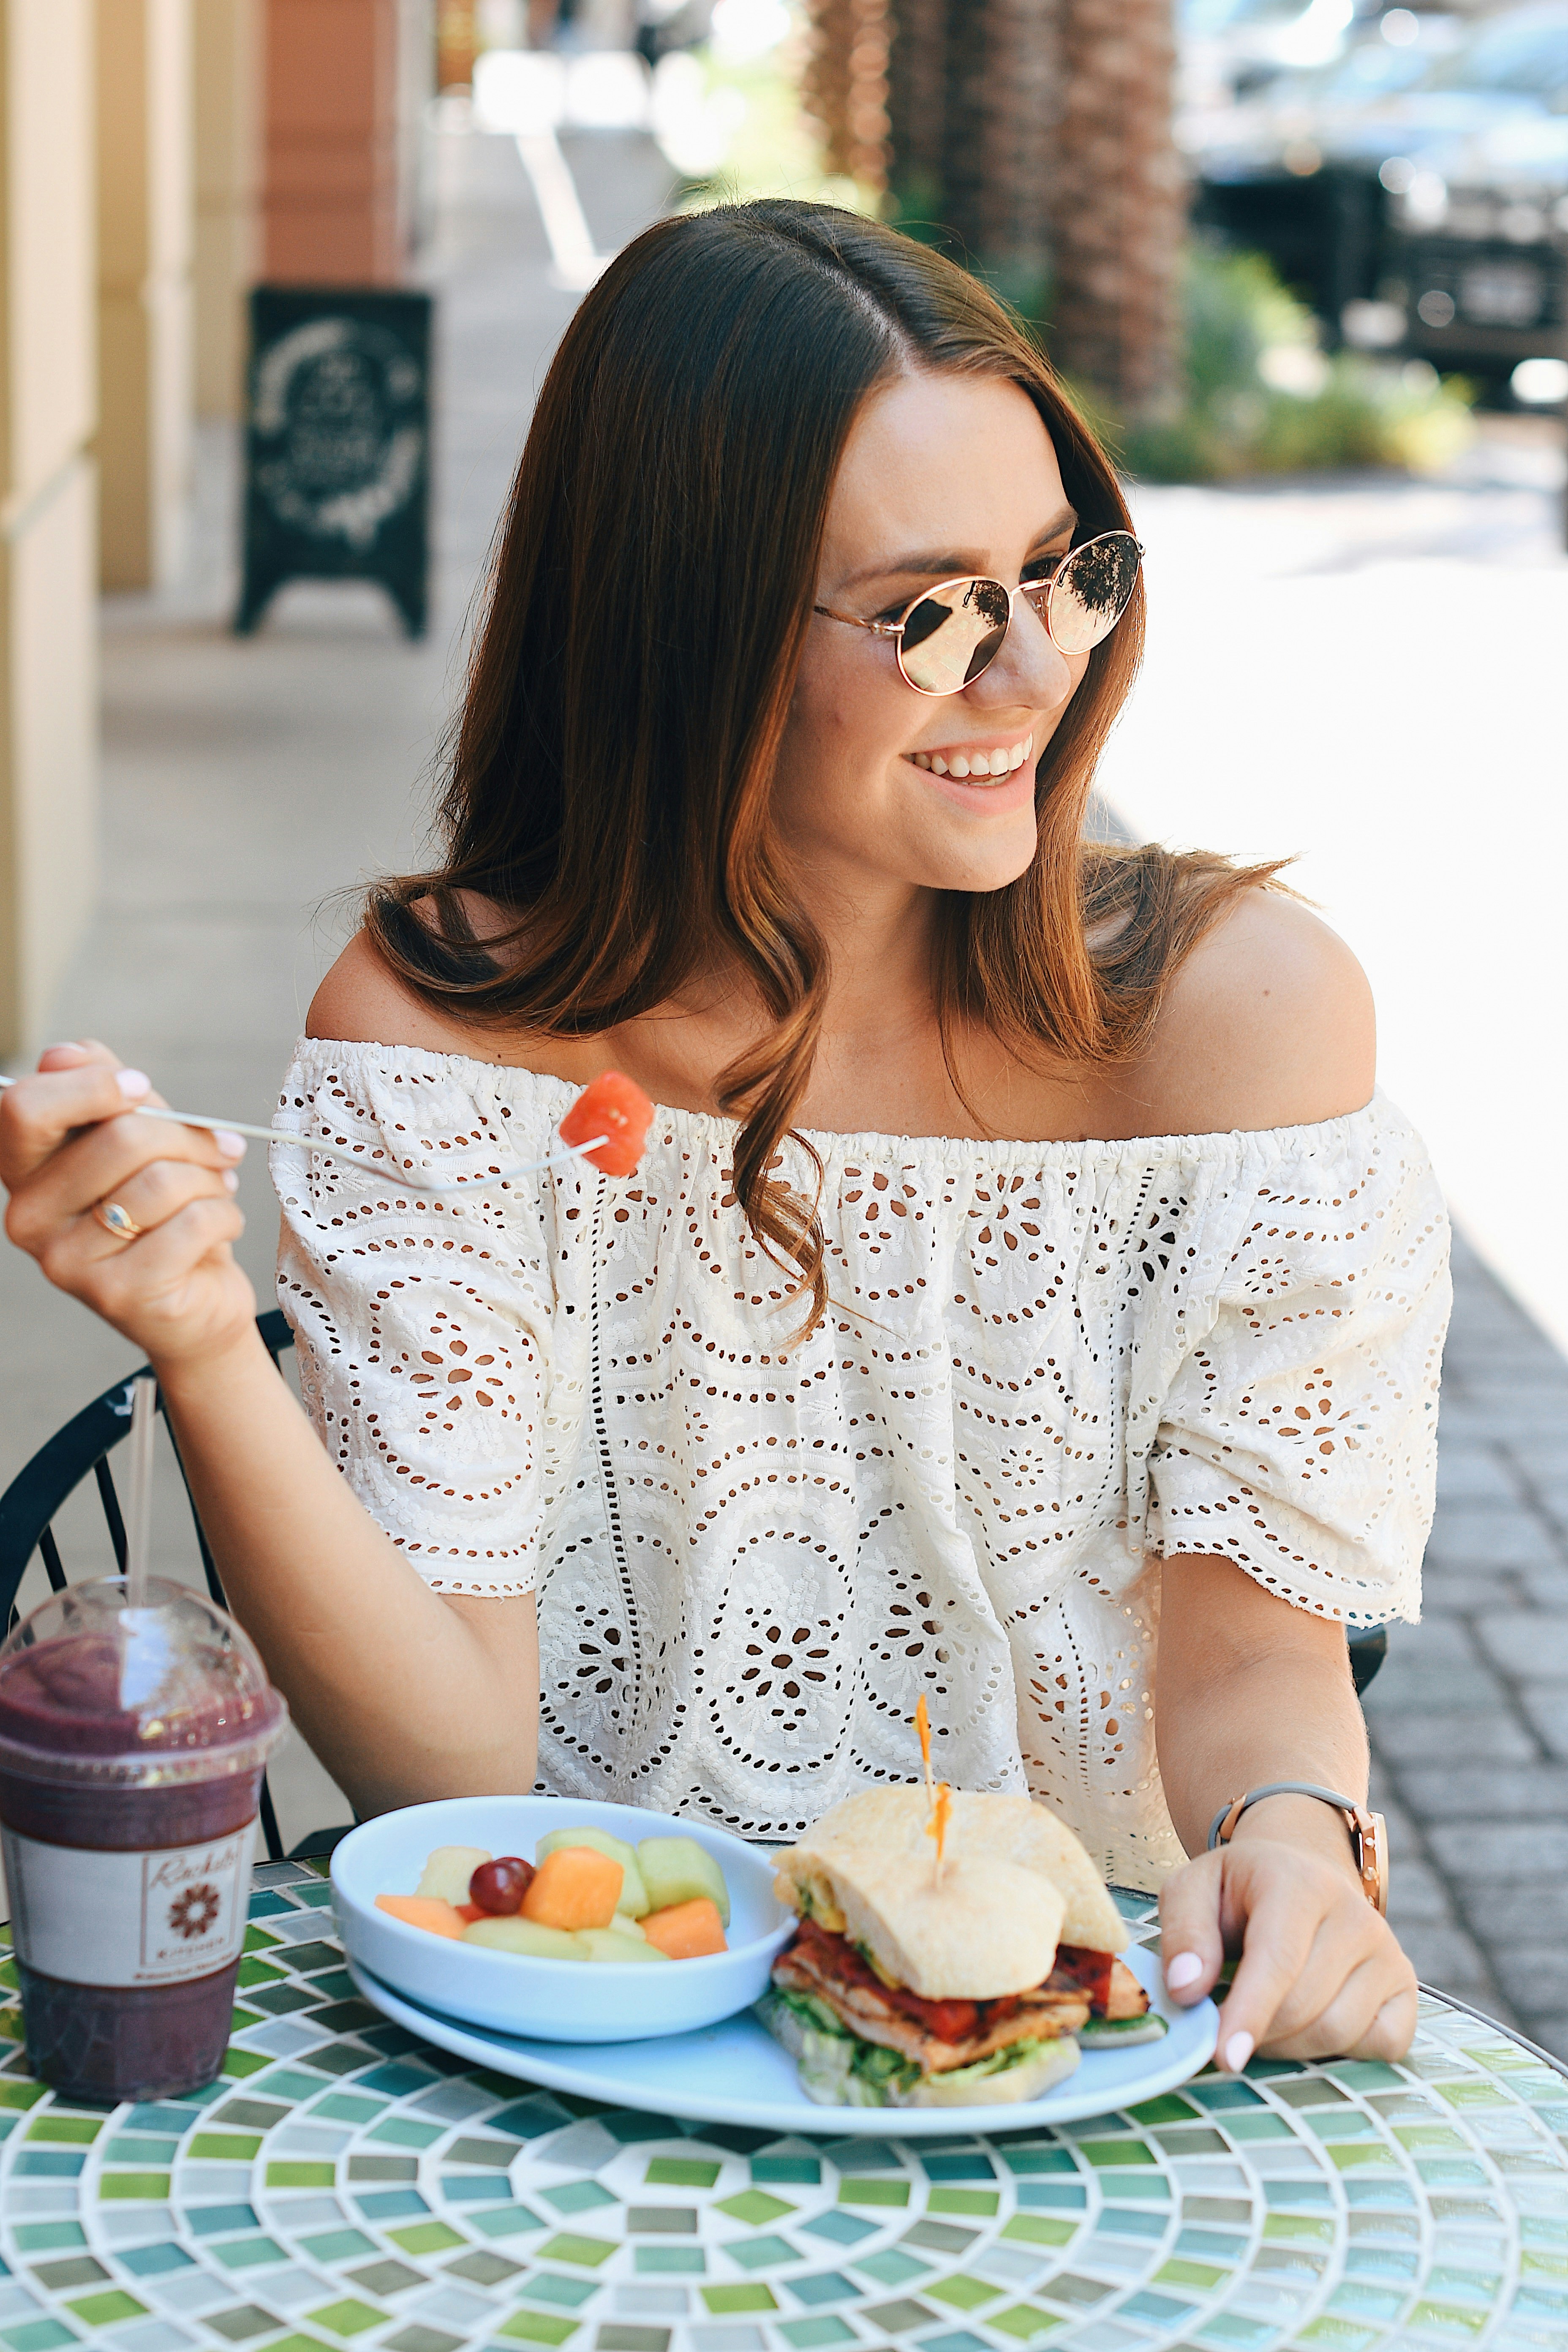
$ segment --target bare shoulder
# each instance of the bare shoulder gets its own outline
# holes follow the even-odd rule
[[[403,1045],[428,1051],[458,1054],[474,1051],[474,1031],[426,1004],[390,967],[369,935],[362,930],[349,942],[320,983],[310,1004],[305,1030],[310,1037],[341,1042]]]
[[[1355,956],[1338,935],[1300,902],[1274,890],[1247,890],[1195,948],[1171,982],[1149,1050],[1127,1080],[1151,1115],[1151,1131],[1199,1133],[1314,1123],[1362,1109],[1372,1095],[1375,1076],[1375,1019],[1369,983]]]

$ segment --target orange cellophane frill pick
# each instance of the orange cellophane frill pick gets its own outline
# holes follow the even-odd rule
[[[582,1145],[599,1136],[606,1140],[584,1155],[605,1174],[619,1177],[630,1175],[637,1169],[653,1116],[653,1104],[642,1089],[622,1073],[608,1070],[589,1084],[559,1123],[559,1135],[569,1145]]]
[[[927,1826],[926,1834],[934,1840],[937,1851],[932,1880],[939,1885],[943,1859],[945,1838],[952,1809],[952,1790],[944,1781],[936,1787],[931,1818]]]

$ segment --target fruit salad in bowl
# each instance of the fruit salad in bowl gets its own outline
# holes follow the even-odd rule
[[[747,2008],[766,1988],[773,1961],[795,1924],[775,1897],[771,1855],[705,1823],[613,1804],[528,1796],[444,1800],[381,1816],[355,1829],[332,1855],[333,1902],[342,1943],[356,1967],[406,1998],[448,2016],[529,2038],[566,2043],[633,2040],[692,2031]]]

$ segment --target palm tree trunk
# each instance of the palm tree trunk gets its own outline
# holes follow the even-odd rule
[[[850,178],[869,194],[879,195],[888,186],[888,80],[890,25],[888,0],[811,0],[809,46],[802,89],[803,104],[819,126],[826,171]]]
[[[1185,207],[1184,175],[1170,127],[1174,48],[1170,0],[1062,0],[1061,111],[1057,131],[1052,243],[1055,281],[1050,353],[1066,373],[1100,393],[1127,419],[1157,416],[1171,404],[1178,379],[1178,274]]]

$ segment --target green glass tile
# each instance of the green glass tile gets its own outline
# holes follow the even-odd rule
[[[1397,2170],[1397,2161],[1392,2150],[1382,2143],[1369,2144],[1358,2143],[1327,2145],[1325,2151],[1337,2169],[1346,2171],[1360,2169]]]
[[[1152,2149],[1136,2140],[1079,2141],[1079,2152],[1085,2161],[1098,2168],[1128,2166],[1156,2166],[1157,2158]]]
[[[1382,2062],[1367,2062],[1344,2060],[1332,2063],[1323,2070],[1349,2090],[1363,2094],[1376,2091],[1396,2089],[1404,2087],[1405,2078],[1395,2068]]]
[[[891,2179],[846,2178],[840,2179],[837,2200],[840,2204],[894,2207],[906,2207],[910,2200],[910,2184],[907,2179]]]
[[[44,2086],[32,2081],[13,2079],[0,2080],[0,2107],[10,2109],[29,2109],[47,2095]]]
[[[1495,2272],[1464,2271],[1449,2266],[1433,2266],[1425,2282],[1427,2292],[1441,2296],[1457,2294],[1491,2304],[1497,2300],[1502,2283],[1500,2273]]]
[[[1266,2111],[1226,2116],[1226,2129],[1231,2139],[1238,2144],[1294,2140],[1298,2137],[1284,2116]]]
[[[171,2191],[171,2174],[167,2172],[126,2171],[102,2173],[100,2178],[98,2193],[100,2200],[111,2200],[168,2202]]]
[[[1247,2107],[1258,2107],[1264,2104],[1261,2094],[1245,2081],[1229,2077],[1208,2077],[1187,2085],[1187,2095],[1197,2102],[1204,2110],[1210,2113],[1222,2113]]]
[[[1331,2246],[1336,2241],[1336,2226],[1332,2221],[1313,2216],[1270,2212],[1265,2220],[1262,2234],[1266,2241],[1282,2242],[1302,2242]]]
[[[776,2310],[779,2306],[771,2290],[760,2282],[704,2286],[699,2291],[710,2313],[716,2316]]]
[[[311,2117],[321,2117],[359,2125],[368,2123],[384,2111],[385,2102],[356,2094],[338,2092],[319,2100],[310,2110]]]
[[[266,2185],[269,2189],[333,2188],[336,2179],[336,2168],[331,2162],[279,2160],[268,2163],[266,2168]]]
[[[775,2235],[763,2234],[726,2242],[723,2250],[726,2255],[747,2270],[759,2270],[799,2259],[797,2250],[785,2240]]]
[[[944,2303],[963,2311],[973,2309],[996,2299],[1003,2290],[994,2284],[960,2273],[921,2290],[929,2298]]]
[[[1404,2323],[1406,2327],[1437,2327],[1459,2331],[1471,2336],[1479,2335],[1488,2325],[1490,2314],[1488,2308],[1471,2309],[1459,2305],[1426,2300],[1413,2305]]]
[[[1276,2325],[1245,2318],[1234,2314],[1219,2313],[1205,2321],[1197,2332],[1201,2342],[1218,2346],[1243,2347],[1245,2352],[1273,2344],[1278,2339],[1279,2330]]]
[[[18,2223],[12,2231],[15,2245],[19,2252],[26,2253],[87,2246],[86,2234],[80,2225],[73,2221]]]
[[[72,2288],[108,2284],[110,2275],[98,2261],[89,2255],[77,2255],[69,2258],[37,2265],[32,2273],[35,2280],[54,2294],[60,2294]]]
[[[994,2217],[998,2210],[1000,2200],[997,2190],[982,2190],[934,2185],[928,2193],[926,2203],[928,2211],[977,2217]]]
[[[385,2312],[350,2296],[305,2314],[310,2324],[322,2327],[342,2337],[352,2338],[366,2329],[384,2323]]]
[[[1480,2189],[1489,2185],[1489,2176],[1482,2164],[1473,2158],[1417,2158],[1415,2168],[1423,2181],[1434,2186],[1473,2186]]]
[[[613,2242],[571,2233],[559,2233],[545,2242],[537,2251],[541,2259],[557,2260],[584,2267],[597,2268],[617,2250]]]
[[[714,2210],[749,2226],[757,2227],[797,2210],[794,2204],[753,2188],[716,2202]]]
[[[275,1950],[280,1946],[282,1938],[253,1924],[247,1928],[243,1949],[247,1954],[263,1950]]]
[[[719,2179],[722,2168],[721,2163],[700,2159],[661,2157],[651,2160],[643,2178],[647,2184],[710,2189]]]
[[[1154,2284],[1186,2287],[1207,2291],[1221,2284],[1230,2273],[1224,2269],[1182,2258],[1173,2258],[1162,2265],[1153,2274]]]
[[[268,2347],[268,2352],[328,2352],[322,2339],[297,2330],[285,2336]]]
[[[706,2258],[700,2247],[658,2244],[639,2246],[635,2252],[634,2267],[637,2275],[671,2274],[700,2274],[706,2270]]]
[[[1019,2213],[1013,2216],[1003,2227],[998,2235],[1002,2240],[1037,2245],[1058,2246],[1068,2243],[1077,2233],[1078,2224],[1032,2213]]]
[[[620,2201],[596,2180],[586,2179],[564,2183],[557,2189],[546,2189],[542,2192],[544,2198],[561,2212],[569,2214],[616,2204]]]
[[[1365,2347],[1374,2343],[1380,2331],[1328,2315],[1323,2314],[1299,2330],[1297,2339],[1298,2343],[1331,2347],[1331,2352],[1365,2352]]]
[[[1030,2342],[1066,2323],[1060,2316],[1025,2304],[1019,2304],[1003,2312],[987,2315],[986,2326],[1021,2342]]]
[[[258,1958],[247,1957],[241,1959],[237,1980],[238,1987],[243,1990],[256,1986],[275,1984],[285,1980],[282,1971],[271,1964]]]
[[[1534,2250],[1527,2243],[1521,2251],[1520,2267],[1521,2276],[1529,2279],[1560,2281],[1568,2285],[1568,2255],[1543,2254]]]
[[[263,2053],[247,2051],[231,2044],[226,2054],[222,2071],[226,2076],[242,2079],[265,2070],[273,2062]],[[275,2352],[282,2352],[282,2347],[275,2347]]]
[[[1147,2126],[1156,2126],[1192,2121],[1198,2112],[1188,2099],[1177,2094],[1165,2094],[1129,2108],[1125,2112],[1132,2119]]]
[[[547,2226],[542,2218],[524,2205],[502,2207],[487,2212],[473,2212],[465,2217],[468,2229],[491,2239],[532,2232]]]
[[[385,2234],[413,2257],[463,2245],[464,2242],[462,2235],[439,2221],[433,2220],[390,2230]]]
[[[230,2132],[205,2131],[195,2134],[188,2143],[184,2152],[192,2160],[249,2162],[254,2158],[261,2145],[261,2135]]]
[[[818,2158],[802,2156],[756,2156],[750,2160],[751,2178],[754,2184],[771,2183],[786,2184],[818,2184],[821,2178],[821,2167]]]
[[[854,2331],[843,2322],[829,2315],[821,2315],[814,2318],[777,2323],[777,2332],[798,2352],[817,2352],[817,2348],[855,2342]]]
[[[149,2306],[123,2290],[112,2289],[106,2292],[71,2301],[66,2307],[85,2325],[90,2327],[98,2327],[146,2315]]]
[[[1062,2147],[1033,2148],[1029,2147],[1016,2148],[1005,2147],[998,2150],[1009,2170],[1017,2176],[1058,2175],[1076,2175],[1078,2168],[1070,2153]]]
[[[10,2347],[10,2352],[55,2352],[55,2347],[81,2341],[72,2330],[55,2319],[41,2319],[0,2331],[0,2342]]]
[[[1192,2315],[1194,2306],[1180,2299],[1144,2289],[1130,2296],[1120,2309],[1126,2315],[1152,2322],[1166,2326],[1184,2324]]]
[[[892,2248],[853,2260],[856,2270],[884,2286],[900,2286],[915,2278],[930,2276],[932,2265]]]
[[[331,2264],[376,2252],[375,2242],[359,2231],[350,2227],[305,2237],[300,2242],[304,2251],[319,2263]]]
[[[238,2269],[266,2265],[289,2259],[285,2250],[268,2236],[258,2235],[211,2246],[209,2250],[214,2258],[226,2268]]]
[[[417,2149],[427,2147],[443,2136],[445,2127],[420,2123],[393,2116],[368,2133],[367,2137],[370,2141],[408,2147]]]
[[[570,2319],[540,2313],[523,2313],[516,2314],[500,2333],[523,2341],[554,2347],[563,2346],[575,2332],[580,2323]]]
[[[600,2291],[600,2282],[595,2278],[574,2278],[553,2273],[538,2272],[518,2290],[527,2297],[556,2308],[577,2309]]]
[[[1431,2153],[1451,2151],[1468,2151],[1470,2144],[1458,2131],[1444,2124],[1436,2122],[1428,2125],[1395,2126],[1394,2131],[1395,2140],[1414,2153]]]
[[[51,2112],[37,2118],[28,2127],[25,2135],[26,2141],[89,2145],[94,2141],[103,2127],[103,2120]]]
[[[1168,2179],[1160,2172],[1140,2173],[1106,2171],[1100,2178],[1100,2186],[1103,2198],[1152,2202],[1170,2202],[1171,2190]]]

